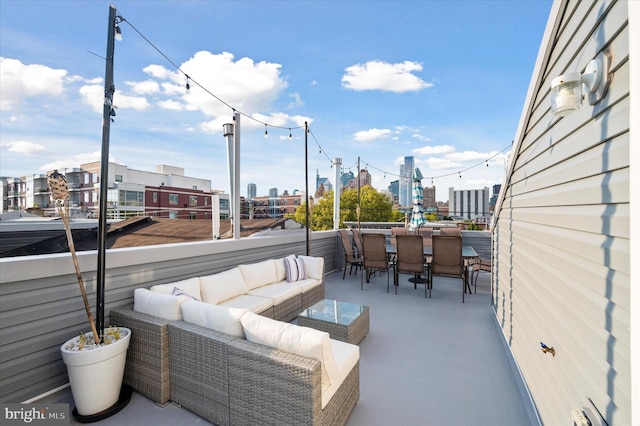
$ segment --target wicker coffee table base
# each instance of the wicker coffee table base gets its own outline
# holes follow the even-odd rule
[[[331,338],[337,340],[353,344],[359,344],[369,332],[370,328],[369,313],[369,307],[365,305],[363,312],[349,325],[340,324],[303,316],[298,316],[297,321],[298,325],[312,328],[321,331],[328,332]]]

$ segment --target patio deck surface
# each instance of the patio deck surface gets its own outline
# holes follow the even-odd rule
[[[360,291],[360,274],[348,275],[343,282],[341,271],[326,275],[326,297],[370,306],[370,334],[360,343],[360,400],[348,420],[348,426],[375,425],[499,425],[512,426],[538,424],[531,406],[523,396],[523,390],[508,358],[490,303],[490,278],[488,273],[480,273],[476,294],[466,295],[464,305],[461,301],[462,284],[459,279],[435,277],[432,299],[424,299],[424,289],[420,284],[416,291],[406,275],[401,275],[398,295],[386,292],[386,276],[377,275]],[[101,421],[99,425],[179,425],[204,424],[209,422],[173,404],[161,408],[145,397],[134,392],[131,402],[123,411],[108,419]],[[70,390],[66,389],[47,398],[52,402],[68,402],[73,407]]]

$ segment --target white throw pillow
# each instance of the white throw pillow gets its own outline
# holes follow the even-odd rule
[[[188,300],[193,300],[187,296],[176,296],[155,292],[142,288],[134,289],[134,311],[143,313],[174,321],[182,320],[181,308],[181,304]]]
[[[172,283],[155,285],[150,288],[151,291],[166,294],[174,294],[174,288],[176,287],[191,296],[198,300],[202,300],[200,286],[200,279],[197,277],[193,277],[188,279]]]
[[[238,309],[219,306],[193,300],[188,300],[181,305],[182,314],[184,321],[212,329],[219,332],[241,338],[245,338],[245,334],[240,320],[243,315],[250,311],[247,309]]]
[[[249,289],[255,289],[270,284],[278,282],[277,277],[277,273],[275,263],[273,259],[246,265],[239,265],[239,268]]]
[[[200,277],[202,300],[207,303],[218,304],[238,296],[246,294],[249,290],[239,269],[236,267],[226,271],[211,275]]]
[[[288,282],[292,282],[306,279],[307,277],[304,265],[304,261],[300,258],[296,258],[293,254],[284,258],[284,262],[286,274],[286,278]]]
[[[311,278],[319,280],[323,279],[324,273],[324,259],[325,258],[321,257],[301,256],[303,255],[297,257],[303,260],[307,278]]]
[[[332,380],[336,380],[338,376],[338,369],[332,352],[329,334],[321,331],[275,320],[249,312],[242,316],[241,320],[247,340],[267,346],[279,349],[305,357],[321,361],[321,373],[323,387],[330,385]]]

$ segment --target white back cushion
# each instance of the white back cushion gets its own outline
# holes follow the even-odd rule
[[[224,307],[210,304],[193,300],[187,300],[181,306],[182,314],[184,321],[212,329],[219,332],[241,338],[245,338],[244,331],[240,319],[249,310]]]
[[[275,261],[272,259],[256,263],[238,266],[249,289],[255,289],[266,285],[278,282]]]
[[[134,289],[134,310],[143,313],[174,321],[182,320],[181,308],[181,304],[188,300],[193,300],[187,296],[173,296],[169,294],[165,294],[151,291],[143,288]]]
[[[155,285],[150,288],[151,291],[166,294],[173,294],[174,290],[176,287],[191,296],[192,296],[198,300],[202,300],[200,286],[200,281],[199,277],[194,277],[188,279],[172,283],[165,284]]]
[[[330,385],[332,380],[337,380],[339,373],[332,351],[328,333],[271,319],[249,312],[242,316],[241,320],[247,340],[267,346],[279,349],[305,357],[321,361],[321,373],[323,387]]]
[[[215,304],[226,301],[240,295],[246,294],[249,290],[238,267],[216,274],[200,277],[202,300],[205,302]]]
[[[284,261],[283,257],[279,259],[275,259],[274,261],[276,265],[276,274],[278,282],[280,282],[286,280],[286,274]]]

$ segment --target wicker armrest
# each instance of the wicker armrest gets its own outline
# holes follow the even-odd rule
[[[126,327],[132,330],[132,334],[127,355],[125,370],[124,382],[140,393],[148,397],[160,405],[166,404],[170,399],[168,330],[167,326],[171,321],[134,311],[131,306],[111,310],[111,324]]]
[[[204,327],[184,322],[176,322],[169,325],[169,341],[171,392],[171,400],[217,425],[229,425],[229,400],[228,345],[237,338]]]
[[[322,425],[322,399],[320,361],[299,356],[291,353],[257,344],[241,339],[236,339],[229,344],[229,385],[230,419],[231,424],[292,425]]]

